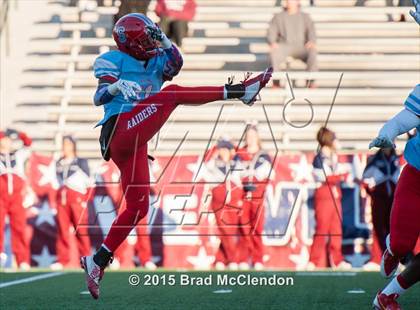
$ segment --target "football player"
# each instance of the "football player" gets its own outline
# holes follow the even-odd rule
[[[420,24],[420,0],[412,0],[414,7],[415,5],[415,10],[410,10],[410,15],[415,19],[418,24]]]
[[[398,181],[391,212],[390,231],[386,241],[386,248],[383,254],[381,264],[381,273],[388,278],[394,275],[399,265],[400,260],[413,251],[420,236],[420,122],[420,84],[418,84],[407,98],[404,109],[385,124],[380,131],[378,137],[373,140],[368,147],[384,148],[395,147],[394,142],[396,137],[413,129],[417,128],[417,135],[408,141],[404,153],[407,164],[404,168]],[[405,270],[396,277],[380,292],[375,296],[374,303],[375,309],[400,309],[396,299],[410,287],[420,281],[420,253],[417,254]]]
[[[100,141],[102,154],[105,160],[113,159],[121,173],[121,180],[127,208],[117,216],[110,229],[108,234],[99,250],[92,256],[81,257],[81,266],[85,270],[87,286],[93,298],[99,298],[99,283],[106,267],[112,261],[113,253],[142,218],[146,216],[149,206],[149,198],[150,186],[147,147],[147,143],[160,129],[179,104],[194,105],[220,100],[237,98],[247,105],[253,105],[260,91],[271,80],[272,68],[267,69],[259,75],[253,78],[246,77],[240,84],[229,83],[224,86],[214,87],[183,87],[176,85],[169,85],[157,93],[164,80],[169,80],[179,72],[181,60],[176,66],[174,57],[178,54],[170,41],[151,21],[141,14],[129,14],[116,23],[113,33],[119,50],[106,53],[97,59],[94,66],[95,75],[99,80],[99,86],[94,98],[95,105],[104,105],[105,117],[97,124],[102,126]],[[159,45],[163,47],[163,52]]]

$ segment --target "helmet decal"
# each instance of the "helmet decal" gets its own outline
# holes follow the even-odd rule
[[[137,18],[144,22],[145,24],[153,26],[154,24],[152,20],[148,17],[145,15],[138,13],[131,13],[126,15],[127,16],[129,16]]]

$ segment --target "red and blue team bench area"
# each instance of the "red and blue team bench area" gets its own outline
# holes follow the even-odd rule
[[[375,272],[332,272],[328,271],[308,272],[217,272],[180,272],[169,270],[162,270],[152,273],[147,273],[137,270],[118,272],[108,271],[101,283],[101,295],[99,300],[93,300],[86,290],[83,271],[72,271],[63,272],[0,273],[0,309],[213,309],[370,309],[372,300],[378,289],[388,282]],[[245,276],[252,279],[276,277],[291,277],[294,285],[282,285],[226,285],[215,283],[217,275],[229,277]],[[417,310],[420,304],[420,285],[406,292],[400,306],[406,310]],[[211,276],[213,281],[212,285],[180,285],[180,276],[202,278]],[[130,285],[129,276],[134,274],[144,283],[146,276],[150,277],[149,285],[140,284],[136,286]],[[169,285],[173,276],[175,284]],[[165,286],[162,279],[166,279]]]
[[[150,209],[146,225],[148,224],[154,261],[158,266],[170,269],[182,268],[189,269],[207,269],[212,267],[209,258],[214,256],[219,246],[218,239],[213,237],[219,233],[214,220],[201,204],[205,184],[201,182],[192,182],[196,171],[200,165],[200,157],[198,156],[156,157],[154,164],[160,167],[154,178],[160,181],[152,187],[160,196]],[[313,194],[316,184],[311,180],[313,154],[277,155],[272,153],[274,177],[267,186],[265,205],[264,250],[266,268],[301,269],[306,262],[315,225],[313,203]],[[46,174],[50,166],[55,164],[50,157],[34,154],[29,159],[28,179],[37,199],[33,205],[27,209],[27,234],[30,238],[31,267],[47,268],[56,261],[56,236],[57,232],[54,209],[56,193]],[[366,196],[362,196],[358,185],[351,181],[362,172],[367,154],[340,155],[340,167],[349,173],[350,183],[343,183],[343,251],[346,258],[355,267],[359,267],[372,256],[380,258],[381,253],[372,253],[367,242],[371,234],[364,211],[369,208]],[[119,174],[115,166],[105,162],[95,174],[97,182],[87,203],[88,222],[78,224],[89,226],[89,238],[93,248],[98,248],[116,215],[116,210],[122,194],[119,184]],[[122,255],[117,255],[122,268],[134,268],[133,255],[137,236],[133,235],[129,238]],[[76,268],[79,264],[79,254],[73,237],[70,241],[70,268]],[[5,247],[8,258],[12,257],[10,243],[10,229],[6,224]],[[364,241],[361,247],[355,247],[355,239]],[[5,267],[11,267],[10,258]],[[201,263],[207,262],[206,267]]]

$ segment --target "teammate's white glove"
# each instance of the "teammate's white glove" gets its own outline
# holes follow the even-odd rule
[[[372,147],[383,148],[395,148],[395,144],[387,137],[383,136],[379,136],[372,140],[369,145],[369,149],[374,148]]]
[[[416,11],[412,10],[410,10],[410,14],[416,21],[420,26],[420,0],[412,0],[413,4],[415,7]]]
[[[116,82],[108,86],[108,92],[112,95],[117,95],[120,91],[123,96],[125,100],[129,101],[138,99],[138,95],[142,90],[140,86],[135,82],[121,79]]]
[[[160,42],[163,48],[166,49],[170,48],[172,46],[172,42],[167,38],[166,34],[162,31],[158,25],[154,25],[156,26],[147,26],[149,36],[154,40]]]

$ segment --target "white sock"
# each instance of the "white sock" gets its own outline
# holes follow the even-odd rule
[[[399,282],[398,281],[398,277],[396,277],[383,289],[382,293],[386,295],[396,294],[399,296],[400,296],[407,290],[403,288],[402,288]]]
[[[110,253],[112,253],[112,251],[108,248],[107,247],[105,244],[102,244],[101,246]]]
[[[227,98],[227,90],[225,86],[224,88],[223,99],[226,100]]]

